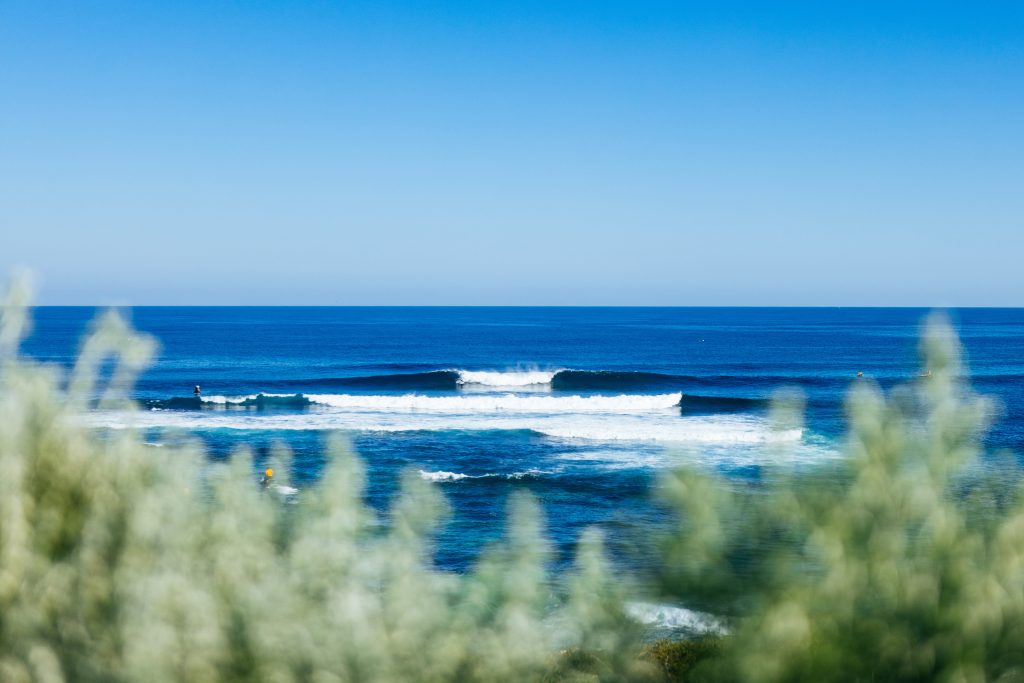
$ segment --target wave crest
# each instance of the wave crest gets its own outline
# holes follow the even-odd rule
[[[142,405],[151,410],[200,410],[206,408],[298,408],[310,406],[310,400],[302,394],[268,394],[260,393],[237,396],[213,395],[198,397],[177,397],[166,399],[149,399],[142,401]]]
[[[728,628],[724,620],[711,614],[671,605],[642,602],[631,602],[626,605],[626,613],[635,620],[641,623],[662,628],[698,634],[711,634],[722,635],[728,633]]]
[[[524,370],[510,371],[479,371],[457,370],[458,385],[476,384],[491,387],[522,387],[542,385],[550,385],[553,379],[559,371]]]
[[[428,481],[437,482],[455,481],[469,477],[469,475],[454,472],[444,471],[427,471],[420,469],[419,473],[422,478]]]
[[[419,470],[419,474],[423,479],[434,482],[452,482],[467,479],[496,479],[517,480],[536,477],[552,473],[534,468],[527,470],[505,474],[499,473],[488,473],[477,475],[470,475],[461,473],[445,471],[431,471]]]
[[[512,394],[469,396],[429,396],[417,394],[409,394],[398,396],[382,395],[334,394],[311,394],[304,397],[312,403],[347,410],[366,411],[451,413],[464,414],[489,413],[615,413],[658,410],[677,407],[683,395],[679,393],[655,395],[581,396],[523,396]]]

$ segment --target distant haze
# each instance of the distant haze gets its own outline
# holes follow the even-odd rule
[[[1024,305],[1024,4],[1016,2],[477,2],[48,2],[9,0],[0,5],[0,275],[21,264],[35,270],[42,304],[329,304]]]

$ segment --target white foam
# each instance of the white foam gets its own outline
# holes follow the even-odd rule
[[[429,481],[439,482],[446,481],[455,481],[466,478],[470,475],[446,471],[438,471],[430,472],[419,469],[419,473],[422,478]]]
[[[682,397],[681,393],[653,395],[583,396],[526,396],[508,393],[504,394],[469,396],[430,396],[418,394],[392,395],[322,394],[307,394],[306,398],[312,403],[353,411],[419,412],[457,414],[502,413],[535,413],[542,414],[565,413],[588,413],[592,412],[613,413],[669,409],[678,405]]]
[[[465,479],[476,479],[499,478],[515,480],[533,476],[541,476],[547,474],[554,474],[550,471],[546,471],[534,468],[528,470],[515,472],[506,474],[498,473],[488,473],[477,475],[469,475],[461,473],[442,471],[437,471],[431,472],[423,470],[419,470],[420,476],[428,481],[439,482],[448,482],[457,481]]]
[[[276,394],[263,393],[256,394],[233,396],[216,395],[202,396],[201,402],[217,405],[236,405],[254,401],[260,398],[289,398],[295,396],[295,394]]]
[[[256,399],[257,395],[241,396],[234,396],[232,397],[220,395],[201,396],[201,402],[218,405],[239,404]]]
[[[728,632],[725,622],[713,615],[676,606],[643,602],[631,602],[626,605],[627,614],[635,620],[641,623],[662,628],[708,634],[724,634]]]
[[[492,387],[524,387],[534,385],[549,385],[558,370],[547,371],[535,370],[497,371],[477,371],[457,370],[459,378],[457,382],[461,385],[469,385],[474,384]]]

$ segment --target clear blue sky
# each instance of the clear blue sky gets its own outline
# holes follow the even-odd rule
[[[205,2],[0,0],[0,272],[20,263],[36,269],[43,304],[277,304],[1024,305],[1024,2],[504,2]]]

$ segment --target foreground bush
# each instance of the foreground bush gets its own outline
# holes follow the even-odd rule
[[[725,614],[731,631],[725,637],[640,646],[637,626],[627,618],[626,591],[609,573],[596,533],[581,538],[576,569],[556,596],[551,588],[539,509],[528,496],[513,499],[505,542],[485,551],[474,572],[458,577],[432,568],[430,537],[445,515],[445,503],[425,481],[409,476],[383,525],[361,504],[362,470],[339,440],[328,444],[331,461],[318,485],[289,501],[280,488],[260,489],[244,451],[225,465],[207,463],[198,448],[150,449],[131,431],[96,435],[76,419],[91,402],[125,409],[132,382],[154,348],[113,315],[100,322],[67,381],[53,370],[17,358],[17,345],[25,330],[24,306],[11,305],[0,329],[0,681],[627,681],[654,680],[801,681],[1007,681],[1024,679],[1024,521],[1014,463],[994,471],[980,466],[978,444],[990,408],[962,383],[956,345],[947,327],[933,323],[924,339],[925,371],[917,381],[886,398],[866,381],[855,387],[850,399],[851,431],[843,464],[785,477],[748,491],[690,470],[667,476],[662,494],[679,512],[679,530],[662,543],[660,587],[663,597]]]
[[[678,473],[670,480],[666,496],[681,511],[682,529],[668,544],[664,586],[669,594],[714,600],[740,615],[720,654],[695,670],[702,678],[751,681],[1024,681],[1024,510],[1019,493],[1019,465],[1010,459],[979,460],[982,431],[992,410],[989,402],[972,394],[964,381],[956,339],[944,321],[932,319],[922,341],[925,368],[917,380],[886,397],[868,381],[859,381],[847,401],[851,423],[846,459],[841,465],[798,478],[775,482],[754,496],[737,495],[714,481],[693,473]]]
[[[260,490],[248,453],[238,453],[227,466],[207,465],[198,449],[151,449],[130,431],[99,437],[80,427],[74,416],[96,395],[104,406],[124,405],[126,392],[153,349],[150,340],[131,334],[116,317],[107,317],[88,340],[64,392],[52,370],[19,361],[14,354],[23,330],[22,308],[11,308],[5,315],[0,340],[0,681],[18,681],[502,681],[539,680],[555,666],[565,678],[576,673],[558,654],[571,647],[603,652],[600,677],[607,680],[644,679],[647,668],[633,656],[634,634],[607,579],[597,535],[582,540],[577,567],[564,602],[553,602],[545,570],[547,556],[537,504],[525,496],[512,502],[506,542],[485,552],[475,572],[463,578],[433,569],[428,538],[444,515],[444,503],[430,485],[416,477],[406,477],[384,532],[361,503],[362,470],[338,440],[328,446],[332,460],[318,486],[287,503],[278,489]],[[96,386],[97,368],[113,357],[116,369],[103,387]],[[279,465],[276,480],[288,469]]]
[[[658,640],[645,647],[640,654],[642,658],[655,664],[664,679],[668,681],[684,681],[690,679],[697,666],[711,661],[720,654],[723,639],[715,637],[702,637],[690,640]]]

